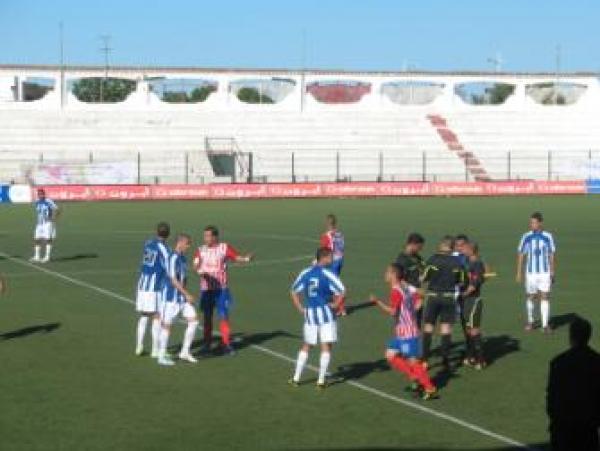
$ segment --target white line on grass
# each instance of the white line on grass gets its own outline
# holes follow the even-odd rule
[[[385,399],[457,425],[502,443],[517,447],[523,450],[533,451],[535,449],[513,439],[486,429],[451,415],[385,392],[356,381],[346,379],[345,383],[363,391],[379,397]],[[0,256],[10,261],[20,265],[32,268],[77,286],[88,289],[128,304],[136,304],[133,300],[114,292],[65,275],[42,266],[39,266],[24,260],[13,257],[1,251]],[[295,359],[289,356],[259,345],[253,344],[252,348],[262,353],[290,363],[295,363]],[[313,371],[318,371],[317,367],[311,366],[307,366]]]

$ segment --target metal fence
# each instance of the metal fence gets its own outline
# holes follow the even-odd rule
[[[416,150],[412,152],[387,150],[382,151],[314,149],[268,151],[238,152],[232,155],[235,160],[224,173],[223,167],[218,168],[213,154],[203,151],[184,151],[158,155],[154,152],[132,151],[110,153],[103,151],[82,152],[77,158],[67,157],[58,152],[27,152],[28,158],[22,157],[23,153],[0,151],[0,181],[27,182],[37,184],[146,184],[232,182],[240,183],[255,182],[359,181],[472,181],[483,177],[475,168],[483,167],[485,175],[494,180],[567,180],[600,178],[600,150],[564,151],[513,151],[495,152],[480,160],[474,155],[461,156],[450,153],[441,156],[439,151]]]

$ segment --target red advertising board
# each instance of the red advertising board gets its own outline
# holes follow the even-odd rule
[[[49,185],[44,187],[51,198],[63,201],[137,200],[203,200],[293,198],[362,197],[452,196],[501,196],[524,195],[565,194],[583,194],[587,193],[585,181],[502,181],[498,182],[357,182],[331,183],[308,183],[286,184],[281,183],[245,184],[166,185]]]

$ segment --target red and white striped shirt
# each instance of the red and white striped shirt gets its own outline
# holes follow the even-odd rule
[[[397,338],[405,339],[419,337],[419,332],[415,311],[416,306],[419,302],[419,294],[416,288],[409,285],[402,286],[397,285],[392,288],[390,295],[390,305],[392,309],[395,320],[394,330]]]
[[[320,246],[328,249],[332,251],[334,260],[341,260],[344,256],[345,244],[344,235],[339,230],[335,229],[333,230],[329,230],[322,234],[320,238]]]
[[[239,255],[238,251],[227,243],[218,243],[213,246],[204,245],[197,248],[193,260],[194,267],[201,277],[200,282],[200,287],[202,291],[227,288],[228,277],[227,270],[227,265],[228,261],[236,259]]]

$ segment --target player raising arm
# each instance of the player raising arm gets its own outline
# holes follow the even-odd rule
[[[542,326],[542,330],[547,333],[551,331],[549,322],[550,316],[550,309],[549,296],[555,274],[555,258],[556,248],[553,235],[543,229],[543,215],[539,212],[535,212],[530,217],[529,223],[530,231],[523,235],[518,247],[516,281],[522,283],[523,272],[525,272],[525,278],[527,323],[525,329],[529,331],[534,328],[534,301],[539,299]]]
[[[345,240],[343,233],[337,228],[337,217],[333,214],[327,214],[325,223],[326,231],[320,236],[320,246],[331,250],[332,254],[332,262],[329,269],[336,275],[340,277],[344,262]],[[344,298],[342,298],[336,311],[338,315],[343,316],[347,315]]]
[[[371,301],[383,311],[394,317],[394,337],[388,343],[385,356],[391,367],[406,375],[413,385],[413,390],[422,393],[423,399],[433,399],[436,395],[437,391],[427,372],[426,366],[421,362],[420,335],[416,315],[416,309],[421,305],[421,299],[416,288],[412,286],[403,280],[404,276],[402,266],[392,264],[387,267],[385,274],[385,280],[390,288],[389,304],[384,303],[374,295],[370,296]]]
[[[55,223],[60,213],[60,211],[56,203],[47,197],[44,189],[41,188],[36,191],[38,199],[35,203],[36,218],[37,218],[34,236],[34,254],[30,261],[35,262],[46,263],[50,261],[53,241],[56,235]],[[45,257],[41,257],[41,247],[45,245]]]
[[[228,277],[227,266],[230,261],[242,263],[249,263],[254,256],[250,254],[241,255],[237,250],[227,243],[219,242],[219,230],[214,226],[207,226],[203,233],[203,245],[196,250],[193,262],[195,270],[200,276],[200,282],[201,294],[200,303],[203,314],[204,339],[203,352],[209,352],[211,347],[213,324],[213,313],[216,308],[219,319],[219,326],[223,350],[225,354],[234,355],[235,353],[231,343],[231,332],[229,312],[233,300],[228,287]]]
[[[291,385],[298,386],[304,368],[308,359],[310,348],[320,343],[321,347],[320,363],[317,384],[318,388],[326,388],[326,376],[331,357],[332,346],[337,340],[337,328],[335,311],[344,295],[345,289],[340,279],[328,268],[331,264],[333,259],[332,250],[322,247],[317,250],[317,260],[316,264],[302,271],[293,284],[291,290],[291,296],[294,306],[304,318],[303,335],[303,343],[298,354],[294,376],[288,381]]]
[[[158,364],[167,366],[171,366],[175,364],[167,355],[168,342],[172,323],[180,315],[186,320],[187,324],[181,349],[178,359],[193,363],[197,363],[196,359],[191,355],[190,350],[198,324],[198,320],[194,304],[195,298],[186,290],[187,272],[187,261],[185,255],[191,245],[191,236],[184,234],[177,235],[175,247],[168,257],[166,268],[167,277],[163,291],[160,311],[161,329],[159,344],[159,355]]]

